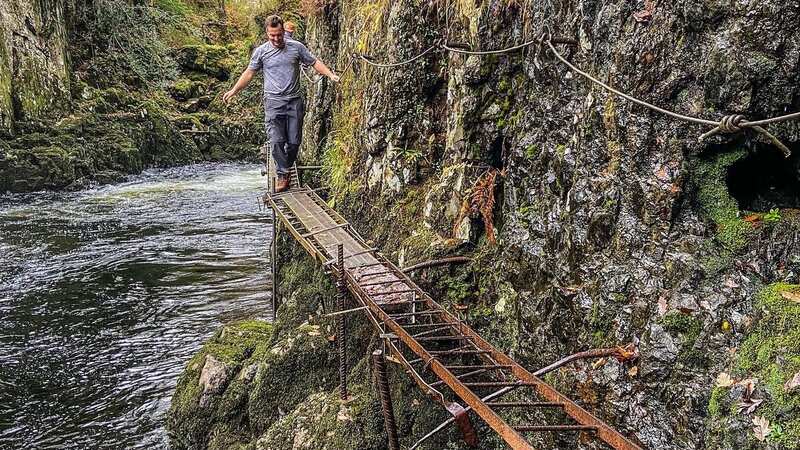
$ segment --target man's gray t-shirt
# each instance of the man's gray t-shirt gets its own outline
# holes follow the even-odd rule
[[[297,41],[286,39],[284,48],[278,49],[268,42],[258,47],[253,53],[248,68],[256,72],[263,71],[264,75],[264,100],[271,100],[286,101],[300,97],[300,83],[299,79],[300,63],[309,66],[314,64],[317,59],[303,44]]]

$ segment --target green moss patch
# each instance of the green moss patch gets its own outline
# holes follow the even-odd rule
[[[800,304],[784,298],[781,294],[785,292],[800,292],[800,285],[777,283],[767,287],[758,295],[758,305],[762,310],[762,315],[754,332],[749,335],[739,350],[736,360],[736,368],[738,375],[758,378],[769,395],[762,407],[758,410],[759,415],[766,417],[775,427],[776,433],[769,436],[769,440],[790,449],[800,449],[800,388],[789,392],[783,387],[800,369]]]
[[[745,149],[715,155],[711,159],[703,160],[697,163],[693,176],[698,187],[697,192],[697,200],[703,212],[716,225],[716,238],[723,247],[729,251],[736,252],[743,250],[754,233],[752,225],[741,218],[737,202],[729,193],[726,183],[727,170],[732,164],[746,155]]]

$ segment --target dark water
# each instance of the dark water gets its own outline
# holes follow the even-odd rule
[[[262,190],[263,180],[256,165],[197,165],[183,168],[148,172],[125,183],[72,194],[42,194],[0,197],[0,448],[166,448],[167,444],[163,423],[177,379],[188,359],[221,323],[243,318],[270,317],[268,266],[268,213],[260,212],[255,198]]]

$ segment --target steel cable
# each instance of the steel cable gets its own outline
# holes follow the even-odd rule
[[[548,32],[541,38],[557,58],[572,70],[586,79],[623,98],[657,112],[677,119],[696,124],[712,126],[713,128],[699,137],[700,141],[719,133],[737,133],[743,128],[749,128],[764,136],[774,145],[780,149],[787,159],[792,152],[779,140],[772,134],[759,125],[763,125],[795,119],[800,119],[800,112],[764,120],[749,122],[741,115],[728,115],[722,118],[719,122],[685,115],[670,111],[634,97],[616,89],[581,70],[571,63],[560,53],[556,50]]]

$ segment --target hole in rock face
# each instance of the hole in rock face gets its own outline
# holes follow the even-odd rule
[[[774,208],[800,208],[800,142],[788,146],[792,152],[791,157],[787,159],[779,149],[768,145],[759,146],[758,150],[736,162],[729,167],[727,177],[727,183],[730,194],[738,203],[740,210],[759,212],[766,212]]]

